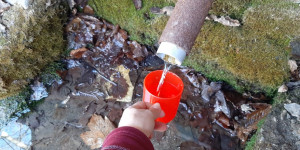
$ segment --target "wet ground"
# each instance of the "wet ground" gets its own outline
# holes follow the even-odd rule
[[[63,61],[68,69],[58,72],[63,80],[54,82],[50,90],[50,94],[45,100],[43,104],[39,105],[35,111],[21,121],[29,126],[32,131],[32,149],[90,149],[86,142],[81,139],[80,135],[85,132],[90,130],[87,125],[93,114],[99,115],[107,118],[117,127],[120,118],[124,109],[136,102],[141,100],[143,92],[143,81],[146,75],[150,72],[158,69],[162,69],[164,62],[155,56],[155,48],[141,45],[134,41],[129,41],[129,36],[126,31],[105,21],[86,14],[75,14],[70,20],[66,27],[66,31],[69,49],[73,49],[70,54],[70,57]],[[243,149],[245,143],[257,129],[256,125],[258,121],[268,114],[272,106],[265,103],[269,101],[263,94],[246,94],[242,95],[234,91],[226,84],[219,82],[211,82],[205,78],[202,74],[190,68],[184,67],[173,66],[171,71],[177,74],[183,81],[185,86],[177,114],[176,118],[168,124],[168,130],[163,133],[155,133],[152,142],[156,149]]]

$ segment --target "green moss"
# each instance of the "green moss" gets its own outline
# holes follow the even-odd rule
[[[218,75],[220,80],[222,79],[227,82],[233,82],[232,85],[239,89],[238,85],[236,85],[239,79],[246,82],[240,86],[249,85],[247,88],[252,88],[252,85],[259,85],[263,88],[259,88],[269,93],[275,90],[288,76],[288,69],[287,65],[288,57],[285,49],[280,46],[270,43],[269,40],[258,36],[252,31],[243,30],[240,28],[227,27],[222,25],[211,22],[206,22],[202,29],[200,34],[188,58],[187,57],[189,63],[187,65],[197,69],[200,71],[205,69],[207,63],[203,63],[203,61],[211,62],[212,61],[218,63],[218,67],[208,70],[207,69],[207,74],[216,74],[215,71],[220,69],[223,70],[228,70],[223,74]],[[231,81],[234,77],[236,81]]]
[[[268,97],[272,97],[276,91],[276,89],[270,88],[266,88],[266,87],[263,89],[254,84],[244,81],[237,77],[233,74],[227,70],[223,68],[221,68],[219,64],[213,61],[208,61],[205,56],[201,55],[202,56],[196,57],[198,58],[197,60],[191,59],[186,59],[183,64],[185,66],[193,66],[194,69],[201,72],[202,73],[209,79],[213,81],[222,81],[230,85],[236,89],[234,90],[236,90],[241,93],[247,91],[257,92],[262,92],[266,93]],[[195,61],[197,61],[197,65],[195,65]]]
[[[154,7],[158,7],[163,8],[161,7],[167,6],[174,5],[173,1],[169,0],[143,0],[143,6],[140,10],[136,10],[132,1],[133,0],[121,0],[123,1],[115,0],[90,0],[89,5],[93,7],[97,16],[101,17],[114,24],[119,24],[121,28],[127,30],[131,35],[130,39],[135,40],[141,43],[145,44],[150,45],[154,44],[157,40],[163,29],[168,18],[168,17],[154,15],[150,12],[150,8]]]
[[[300,35],[299,20],[300,22],[300,9],[298,5],[284,1],[276,0],[267,0],[270,2],[262,1],[258,1],[253,3],[254,6],[246,11],[243,19],[244,23],[244,29],[255,32],[256,35],[263,37],[269,40],[272,44],[281,46],[283,49],[289,46],[290,41],[295,37]]]
[[[253,0],[215,0],[213,3],[212,7],[209,13],[212,14],[219,16],[229,16],[234,19],[238,19],[241,20],[244,12],[250,5],[251,7],[251,1]]]
[[[300,35],[300,24],[298,23],[300,18],[300,7],[287,1],[273,0],[267,0],[263,1],[255,0],[215,0],[210,14],[230,16],[241,21],[242,27],[229,27],[210,21],[206,21],[198,37],[191,53],[184,64],[200,71],[213,80],[221,80],[230,84],[240,91],[248,90],[255,91],[266,92],[268,96],[273,96],[278,86],[288,79],[289,76],[287,63],[290,51],[289,43],[295,36]],[[149,12],[150,8],[154,6],[163,7],[174,3],[167,0],[161,0],[157,1],[149,0],[144,0],[142,10],[135,10],[134,6],[131,0],[120,1],[112,0],[92,0],[88,3],[96,10],[97,15],[115,24],[118,24],[129,32],[132,40],[136,40],[144,44],[154,44],[157,40],[163,29],[168,17],[154,15]],[[148,14],[149,18],[144,16]]]
[[[53,62],[51,63],[44,69],[40,75],[41,79],[42,82],[47,86],[51,86],[51,84],[55,81],[60,80],[61,78],[57,73],[57,71],[60,71],[65,69],[65,65],[63,63],[59,62]]]
[[[0,70],[1,74],[0,77],[4,81],[6,92],[0,93],[0,98],[2,98],[16,93],[26,86],[29,80],[35,76],[47,65],[54,60],[58,59],[60,55],[65,48],[65,42],[63,38],[63,24],[66,20],[66,13],[61,6],[63,5],[55,5],[46,9],[44,2],[38,2],[34,4],[35,9],[35,13],[28,15],[28,12],[19,7],[12,7],[9,12],[3,16],[6,20],[11,20],[14,22],[14,26],[10,27],[9,30],[10,36],[5,40],[10,42],[6,43],[4,48],[0,50],[1,53],[0,58]],[[14,17],[18,15],[18,19]]]
[[[0,128],[7,123],[7,121],[12,117],[19,116],[22,114],[19,112],[23,112],[23,111],[28,108],[26,100],[29,100],[31,94],[31,90],[28,86],[27,88],[25,88],[19,93],[12,96],[8,97],[4,99],[0,99],[0,107],[2,112],[0,120]]]
[[[277,93],[277,95],[273,98],[272,103],[273,106],[276,106],[285,102],[286,102],[286,101],[288,97],[287,93]]]
[[[287,80],[289,75],[287,63],[290,51],[289,47],[289,41],[299,35],[300,35],[300,26],[299,22],[300,14],[300,8],[288,2],[275,3],[276,0],[272,0],[273,3],[267,3],[265,2],[260,4],[252,2],[254,6],[246,10],[244,17],[244,26],[236,28],[237,27],[228,27],[212,22],[206,22],[202,29],[194,47],[188,59],[192,59],[186,64],[197,69],[202,70],[208,68],[204,62],[214,62],[218,64],[218,67],[211,70],[206,74],[215,74],[219,72],[216,69],[226,70],[230,73],[225,75],[220,74],[221,78],[225,81],[240,89],[240,85],[247,89],[260,89],[269,95],[273,95],[276,90],[283,82]],[[232,82],[233,76],[239,80]],[[237,83],[240,79],[244,84]]]
[[[245,150],[253,150],[257,139],[257,134],[260,130],[262,126],[264,123],[265,119],[263,119],[259,121],[257,125],[258,127],[257,131],[246,144]]]

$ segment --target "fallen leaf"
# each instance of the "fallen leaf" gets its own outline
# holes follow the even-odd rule
[[[278,88],[278,92],[281,93],[287,92],[288,91],[288,87],[284,84]]]
[[[294,60],[290,60],[289,59],[288,64],[290,68],[290,71],[293,72],[296,70],[297,70],[298,67],[296,61]]]
[[[105,99],[115,98],[118,100],[116,101],[127,102],[131,102],[134,88],[131,82],[129,74],[130,70],[131,69],[127,69],[122,65],[121,65],[116,68],[116,69],[118,72],[111,75],[110,80],[115,82],[119,86],[114,86],[109,83],[106,84],[107,89],[111,89],[109,93],[112,93]]]
[[[85,144],[89,145],[91,148],[92,149],[100,148],[102,145],[106,137],[111,131],[115,129],[114,125],[111,122],[106,116],[104,120],[101,116],[94,114],[91,118],[88,124],[90,131],[85,132],[80,135]]]
[[[80,49],[73,50],[70,52],[70,56],[73,58],[74,58],[78,59],[82,57],[83,53],[87,51],[89,49],[85,48],[78,48]]]
[[[246,113],[243,119],[244,120],[239,121],[239,123],[235,122],[234,123],[234,127],[237,133],[237,135],[243,143],[247,141],[248,136],[252,133],[252,131],[257,129],[257,125],[259,121],[268,115],[271,110],[272,106],[270,104],[260,103],[251,103],[250,102],[249,107],[253,108],[253,111],[251,112]]]
[[[94,10],[92,9],[93,8],[88,5],[86,5],[83,10],[83,12],[87,14],[94,15]]]

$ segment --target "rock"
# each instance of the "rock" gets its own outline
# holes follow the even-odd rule
[[[242,104],[241,107],[242,112],[247,113],[253,112],[255,110],[248,105],[250,104]]]
[[[38,81],[36,81],[34,85],[31,85],[31,89],[34,91],[32,95],[31,96],[31,100],[41,100],[43,98],[48,96],[47,90],[46,89],[44,85],[42,85],[44,84]]]
[[[219,18],[215,15],[208,15],[210,16],[206,17],[206,20],[212,20],[216,22],[218,22],[226,26],[231,26],[236,27],[241,25],[239,21],[240,20],[233,19],[228,16],[222,16]]]
[[[167,7],[163,7],[161,10],[161,13],[168,15],[166,16],[171,16],[172,12],[173,12],[174,8],[173,6],[165,6]]]
[[[161,10],[159,7],[153,7],[149,9],[151,10],[150,11],[155,14],[159,14]]]
[[[293,56],[300,57],[300,39],[297,39],[293,41],[290,43],[290,46],[292,50],[292,52],[291,52]]]
[[[298,87],[300,85],[300,81],[296,81],[298,82],[289,82],[287,83],[287,87],[292,88]]]
[[[283,85],[279,87],[278,90],[279,93],[287,92],[288,91],[288,87],[285,85]]]
[[[1,77],[0,79],[0,93],[6,93],[7,91],[5,88],[4,90],[5,84],[2,79]]]
[[[35,75],[39,74],[42,69],[49,65],[50,62],[57,60],[63,50],[64,45],[63,32],[63,21],[66,16],[65,9],[61,4],[62,0],[35,0],[37,1],[29,0],[7,0],[7,5],[11,6],[9,9],[1,13],[0,22],[0,39],[1,43],[0,50],[0,76],[5,84],[3,88],[8,92],[2,92],[1,86],[0,98],[4,98],[18,92],[27,85],[30,80],[34,78]],[[18,53],[19,56],[14,56],[13,53]],[[50,1],[51,5],[47,7]]]
[[[257,135],[257,139],[255,144],[254,149],[258,150],[273,149],[300,149],[300,145],[295,144],[296,142],[300,140],[300,136],[297,132],[300,127],[300,125],[299,121],[296,121],[292,119],[288,119],[287,115],[280,115],[283,113],[281,112],[285,111],[282,104],[280,105],[275,107],[272,111],[267,117],[263,125]],[[276,122],[274,122],[274,117],[276,120]],[[281,120],[281,116],[284,118],[282,119]]]
[[[214,106],[215,107],[214,111],[216,112],[220,112],[220,111],[224,113],[228,118],[231,118],[230,110],[227,105],[226,102],[224,95],[221,91],[219,91],[215,94],[216,98],[216,102]]]
[[[260,150],[271,149],[300,149],[300,145],[296,144],[296,142],[300,141],[300,135],[299,131],[300,127],[300,123],[299,119],[300,113],[300,105],[298,104],[299,100],[300,92],[300,87],[295,86],[286,93],[287,97],[283,100],[285,104],[281,103],[274,106],[270,114],[266,118],[259,132],[257,132],[257,139],[255,144],[254,149]],[[298,120],[295,118],[298,117]]]
[[[10,7],[10,5],[9,4],[2,1],[0,1],[0,14],[4,11],[8,10]]]
[[[296,61],[294,60],[290,60],[289,59],[288,64],[290,68],[290,71],[293,72],[296,70],[297,70],[298,67]]]
[[[136,10],[140,10],[142,6],[142,0],[133,0],[134,5],[136,9]]]
[[[69,8],[72,9],[75,5],[76,4],[74,0],[67,0],[69,5]]]
[[[19,5],[23,7],[24,9],[28,9],[31,4],[32,4],[33,0],[6,0],[6,2],[10,3],[12,5]]]
[[[161,9],[158,7],[153,7],[149,10],[153,13],[159,15],[164,15],[171,16],[172,12],[174,9],[174,7],[172,6],[166,6]]]
[[[293,116],[298,118],[300,121],[300,105],[295,103],[290,103],[292,104],[284,104],[284,108]]]
[[[300,4],[300,0],[288,0],[291,2],[298,4]]]
[[[6,27],[2,24],[0,22],[0,32],[2,33],[6,32]]]

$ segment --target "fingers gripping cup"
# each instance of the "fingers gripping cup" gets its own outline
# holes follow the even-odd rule
[[[165,113],[165,117],[159,118],[156,121],[167,123],[171,121],[176,115],[179,104],[181,97],[181,95],[183,91],[184,85],[181,79],[175,74],[171,72],[167,72],[164,82],[159,91],[157,91],[157,89],[163,70],[158,70],[152,72],[148,74],[144,80],[143,96],[143,100],[144,102],[148,102],[152,104],[156,103],[160,103],[162,109]]]

